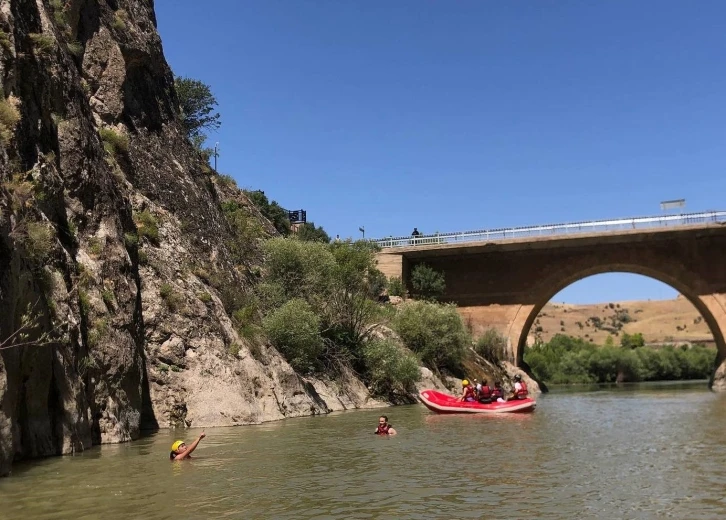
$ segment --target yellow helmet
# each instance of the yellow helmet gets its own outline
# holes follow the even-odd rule
[[[178,440],[174,442],[171,447],[171,451],[177,451],[180,445],[184,444],[184,441]]]
[[[467,379],[463,379],[465,380],[462,380],[462,386],[467,386],[469,385],[469,381]]]

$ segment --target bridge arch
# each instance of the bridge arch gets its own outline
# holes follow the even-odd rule
[[[675,289],[693,305],[703,318],[713,336],[717,350],[714,368],[718,368],[726,358],[726,301],[716,295],[702,293],[703,281],[694,273],[684,273],[683,266],[660,263],[656,266],[639,263],[605,262],[587,266],[572,265],[543,278],[532,289],[533,303],[529,305],[522,305],[509,327],[508,334],[515,362],[519,367],[522,363],[528,335],[539,313],[548,302],[563,289],[583,279],[600,274],[613,273],[625,273],[641,275],[657,280]]]

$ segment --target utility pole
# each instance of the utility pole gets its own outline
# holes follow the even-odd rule
[[[219,142],[217,142],[215,143],[214,152],[214,170],[217,171],[217,159],[219,155],[218,146],[219,148]]]
[[[362,238],[365,239],[365,229],[362,225],[360,228],[359,226],[359,232],[360,230],[362,234]]]

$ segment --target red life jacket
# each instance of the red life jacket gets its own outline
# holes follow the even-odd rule
[[[518,381],[520,382],[521,388],[517,391],[516,396],[519,399],[523,399],[527,398],[528,394],[527,386],[523,380]]]
[[[475,399],[475,390],[470,386],[466,386],[464,392],[464,399],[469,399],[467,398]]]
[[[387,435],[389,434],[389,430],[391,427],[391,425],[387,423],[384,425],[378,425],[376,433],[378,435]]]
[[[491,395],[493,399],[499,398],[503,397],[503,393],[501,387],[497,388],[498,387],[494,387],[491,391]]]
[[[492,392],[491,388],[487,385],[482,385],[479,392],[479,397],[482,398],[487,399],[491,398],[492,394]]]

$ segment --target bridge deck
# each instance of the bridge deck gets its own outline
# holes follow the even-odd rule
[[[726,211],[712,211],[706,212],[620,219],[510,228],[472,231],[401,237],[393,237],[371,240],[384,249],[395,249],[428,246],[427,250],[449,245],[460,246],[466,243],[489,242],[508,242],[514,239],[526,239],[530,240],[560,238],[576,235],[602,235],[661,230],[668,230],[693,227],[703,227],[715,224],[726,224]]]

